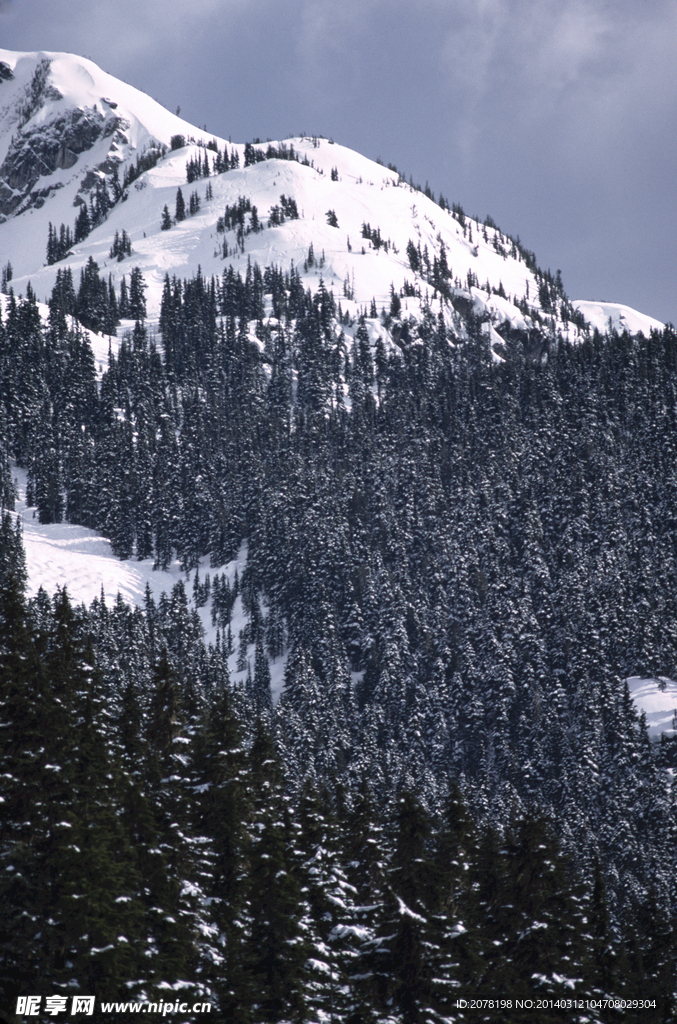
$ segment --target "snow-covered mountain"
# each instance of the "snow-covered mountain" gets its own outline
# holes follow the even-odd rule
[[[4,222],[32,210],[35,214],[48,204],[50,218],[73,216],[99,177],[130,165],[138,155],[163,145],[169,146],[171,135],[190,131],[196,140],[204,141],[209,137],[137,90],[109,76],[89,60],[66,54],[41,52],[21,54],[0,49],[0,181],[0,213]],[[26,246],[17,257],[17,270],[33,269],[35,257],[33,246]],[[38,215],[31,229],[37,231],[44,218]]]
[[[425,303],[444,296],[438,308],[458,330],[469,309],[480,318],[499,358],[502,326],[524,331],[538,327],[574,338],[590,318],[596,325],[597,311],[585,303],[568,303],[559,276],[540,272],[533,255],[488,221],[483,224],[414,188],[397,172],[321,137],[234,145],[195,128],[132,87],[118,81],[84,58],[58,53],[17,53],[0,50],[0,263],[11,263],[14,289],[20,294],[30,282],[39,300],[47,301],[59,269],[71,267],[75,280],[91,256],[117,289],[134,265],[144,274],[150,318],[157,317],[165,275],[191,278],[200,266],[204,276],[221,275],[229,264],[244,271],[248,261],[302,269],[304,286],[316,289],[321,278],[351,316],[371,306],[388,310],[400,298],[399,319],[418,318]],[[73,230],[78,214],[93,203],[104,183],[111,205],[102,222],[50,266],[45,256],[50,227]],[[165,206],[173,222],[179,188],[194,214],[162,231]],[[132,251],[120,261],[110,256],[115,234],[125,231]],[[235,225],[224,224],[224,210],[246,205],[240,242]],[[636,331],[655,324],[637,313],[625,321]],[[186,170],[197,167],[198,177],[188,185]],[[219,171],[222,152],[230,169]],[[202,176],[207,158],[209,177]]]
[[[429,308],[462,338],[473,321],[485,335],[497,360],[506,339],[516,332],[526,339],[558,334],[573,340],[594,327],[647,333],[664,325],[629,308],[611,303],[568,302],[559,275],[540,270],[534,255],[488,220],[482,223],[407,182],[399,172],[319,137],[233,144],[190,125],[137,90],[111,77],[85,58],[60,53],[15,53],[0,49],[0,260],[5,284],[22,295],[30,284],[40,303],[47,303],[59,271],[70,268],[75,282],[92,257],[117,292],[136,266],[144,276],[150,324],[157,326],[165,277],[221,276],[231,267],[244,277],[249,263],[299,270],[304,288],[332,290],[346,317],[335,329],[354,334],[357,317],[364,312],[371,340],[397,345],[408,322],[415,325]],[[132,602],[142,603],[146,582],[156,591],[170,587],[179,572],[176,561],[168,574],[152,572],[152,560],[131,565],[114,558],[109,543],[83,527],[39,524],[22,504],[31,590],[67,583],[73,599],[89,601],[103,588],[109,598],[119,589]],[[63,229],[73,241],[78,215],[94,210],[103,193],[106,197],[99,223],[49,263],[47,241]],[[89,332],[99,372],[104,368],[110,340]],[[126,236],[132,251],[110,255],[116,238]],[[179,190],[186,207],[185,219],[176,218]]]

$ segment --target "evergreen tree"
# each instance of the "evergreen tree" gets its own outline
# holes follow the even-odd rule
[[[301,929],[302,915],[300,868],[293,847],[293,835],[289,812],[282,794],[280,769],[270,736],[259,722],[250,757],[254,801],[251,839],[249,880],[250,888],[249,913],[251,921],[246,952],[246,964],[251,986],[251,1010],[253,1023],[266,1022],[273,1024],[281,1020],[300,1021],[304,1019],[304,998],[305,966],[308,954],[307,940]]]
[[[177,189],[175,208],[175,222],[182,222],[186,217],[186,213],[185,202],[180,188]]]
[[[74,236],[74,242],[76,245],[87,237],[91,230],[91,225],[89,213],[87,205],[83,203],[76,218]]]
[[[213,953],[207,968],[207,977],[217,996],[221,1011],[228,1019],[246,1024],[251,1018],[249,1001],[252,994],[248,979],[245,959],[246,939],[249,924],[248,903],[248,859],[250,843],[248,828],[252,814],[249,787],[249,770],[241,728],[233,709],[233,696],[221,680],[218,692],[204,715],[202,727],[196,738],[195,787],[197,794],[197,824],[201,835],[211,838],[212,860],[209,868],[210,880],[211,915],[217,930]]]
[[[129,301],[129,309],[130,317],[140,323],[145,321],[147,314],[147,309],[145,295],[146,286],[141,271],[139,267],[134,267],[130,276]]]
[[[502,851],[491,838],[480,848],[479,867],[480,872],[479,895],[483,918],[483,970],[475,985],[485,991],[500,991],[513,998],[526,991],[542,993],[552,999],[567,998],[566,993],[581,992],[583,998],[589,997],[589,970],[582,938],[585,933],[583,912],[580,897],[567,875],[566,864],[553,839],[549,828],[541,817],[527,816],[516,824]],[[543,1009],[543,1021],[556,1020],[557,1013]],[[485,1019],[516,1019],[506,1011],[503,1018],[496,1014]]]
[[[78,632],[78,623],[64,591],[55,600],[53,615],[47,607],[49,633],[33,631],[21,599],[19,574],[4,572],[3,615],[6,637],[12,642],[2,659],[3,724],[12,730],[13,739],[3,747],[2,859],[5,866],[2,877],[3,914],[0,935],[3,953],[1,982],[7,1002],[28,990],[67,993],[74,977],[88,988],[101,981],[117,997],[134,990],[143,959],[144,912],[139,900],[132,856],[119,820],[118,777],[106,742],[100,679]]]
[[[377,1004],[384,1014],[393,1003],[406,1023],[433,1020],[434,984],[433,964],[436,954],[432,942],[431,910],[434,906],[434,880],[427,848],[429,829],[427,817],[420,806],[410,794],[404,793],[399,800],[395,845],[388,871],[388,883],[382,914],[374,941],[372,961],[373,967],[373,982]]]
[[[307,965],[308,975],[306,986],[308,1008],[319,1018],[342,1020],[357,1008],[357,998],[351,987],[351,976],[355,973],[360,930],[356,924],[355,889],[349,883],[342,863],[339,825],[326,793],[324,802],[307,783],[298,810],[303,869],[307,879],[308,905],[307,929],[314,945]]]

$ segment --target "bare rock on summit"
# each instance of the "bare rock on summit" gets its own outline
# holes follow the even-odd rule
[[[70,169],[76,162],[80,154],[90,149],[105,131],[106,120],[99,111],[91,109],[75,109],[67,112],[53,121],[47,126],[41,125],[15,135],[0,170],[0,215],[9,216],[21,205],[30,206],[32,202],[25,203],[40,178],[52,174],[58,169]]]

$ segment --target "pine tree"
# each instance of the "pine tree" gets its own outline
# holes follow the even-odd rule
[[[483,916],[481,957],[484,963],[481,975],[474,983],[478,991],[500,991],[513,998],[528,990],[554,999],[565,998],[567,992],[581,992],[584,999],[589,994],[587,963],[581,939],[585,932],[581,900],[575,886],[567,876],[566,864],[552,837],[549,827],[542,817],[527,816],[515,824],[503,850],[497,846],[495,837],[488,837],[480,851],[478,862],[480,877],[478,895]],[[555,1020],[557,1015],[544,1010],[543,1021]],[[495,1016],[487,1019],[515,1019],[506,1013],[503,1018]]]
[[[3,724],[13,728],[14,738],[3,747],[2,860],[5,865],[0,885],[3,904],[0,945],[3,951],[1,981],[5,996],[13,1001],[24,990],[68,992],[74,978],[87,987],[103,981],[115,998],[134,990],[143,962],[144,911],[138,897],[138,879],[119,816],[119,778],[106,740],[100,679],[79,633],[79,624],[64,590],[55,599],[53,610],[43,600],[45,631],[32,629],[20,596],[20,582],[16,575],[4,573],[2,613],[12,651],[2,658]]]
[[[116,231],[113,243],[109,252],[109,257],[121,261],[132,252],[131,241],[127,232],[123,229],[122,234]]]
[[[91,225],[89,213],[87,205],[83,203],[80,208],[80,212],[77,216],[75,224],[74,241],[76,245],[87,237],[91,230]]]
[[[145,321],[147,314],[147,309],[145,295],[146,285],[139,267],[134,267],[130,276],[129,301],[129,309],[130,317],[140,323]]]
[[[251,991],[247,977],[245,957],[247,930],[249,926],[248,895],[248,862],[250,842],[251,802],[248,759],[243,743],[242,730],[233,708],[233,696],[222,680],[210,706],[206,711],[196,741],[194,786],[197,793],[197,824],[201,835],[211,837],[210,886],[211,912],[218,934],[207,970],[207,977],[217,996],[221,1011],[228,1019],[245,1024],[251,1020],[250,1005]]]
[[[164,649],[155,668],[146,731],[150,749],[145,782],[154,805],[160,855],[156,862],[152,885],[148,894],[150,904],[158,914],[154,940],[161,953],[162,970],[171,982],[194,982],[202,974],[199,949],[200,938],[210,935],[212,929],[206,913],[208,896],[204,889],[204,850],[194,834],[192,824],[196,817],[191,781],[191,752],[177,676]]]
[[[254,662],[254,672],[252,698],[258,713],[263,714],[272,710],[271,677],[269,663],[264,648],[261,630],[256,640]]]
[[[356,1009],[357,1000],[350,983],[355,972],[358,955],[360,929],[356,921],[355,890],[349,883],[341,862],[340,831],[328,792],[323,799],[307,783],[298,808],[302,865],[307,880],[308,906],[307,928],[313,947],[310,951],[306,988],[308,1009],[320,1019],[342,1020]]]
[[[435,905],[434,877],[427,847],[430,828],[425,812],[410,794],[406,793],[399,798],[394,851],[388,869],[388,883],[382,915],[374,941],[372,958],[374,995],[383,1014],[394,1003],[406,1024],[433,1020],[434,984],[432,967],[437,955],[431,941],[433,934],[431,912]]]
[[[186,217],[186,212],[185,203],[181,189],[179,187],[177,190],[175,208],[175,222],[182,222]]]
[[[473,985],[482,969],[479,934],[482,923],[474,885],[478,853],[476,832],[461,795],[458,785],[454,782],[450,787],[443,817],[434,834],[433,856],[434,890],[431,956],[434,979],[432,1005],[443,1018],[453,1014],[454,1004],[460,993]]]
[[[250,755],[254,802],[251,839],[249,881],[250,887],[249,907],[250,923],[246,955],[246,964],[251,987],[252,1024],[276,1024],[282,1020],[304,1020],[304,998],[305,966],[308,954],[307,941],[301,929],[302,907],[299,863],[294,854],[293,835],[289,812],[282,794],[280,769],[270,736],[259,722]]]

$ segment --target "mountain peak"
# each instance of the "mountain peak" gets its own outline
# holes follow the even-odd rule
[[[583,313],[568,301],[559,275],[541,271],[533,254],[487,219],[483,223],[406,181],[398,171],[320,137],[230,145],[189,124],[135,88],[117,80],[86,58],[55,52],[17,53],[0,49],[0,260],[11,260],[17,290],[31,282],[39,299],[47,300],[60,267],[80,272],[91,258],[107,272],[115,289],[134,264],[143,271],[151,319],[158,315],[165,275],[192,278],[199,267],[207,277],[252,264],[302,268],[303,284],[315,292],[321,281],[340,298],[348,315],[384,310],[402,321],[417,322],[435,303],[449,328],[462,334],[469,317],[480,324],[497,359],[508,331],[575,338],[588,328]],[[48,236],[61,228],[68,245],[45,261]],[[124,231],[132,251],[111,260],[115,236]],[[172,216],[184,188],[191,214],[185,218]],[[88,211],[89,228],[78,233],[74,224],[83,210]]]
[[[58,191],[76,182],[80,185],[93,172],[112,173],[114,168],[150,146],[169,145],[171,136],[189,131],[198,139],[206,136],[144,94],[107,74],[91,61],[69,54],[40,51],[22,54],[0,49],[0,68],[4,69],[0,83],[0,218],[5,219],[42,206]]]

